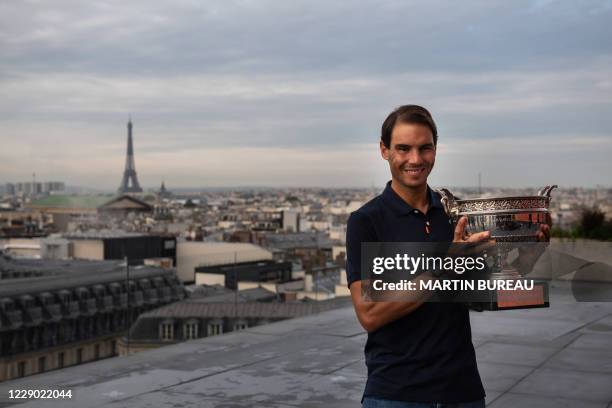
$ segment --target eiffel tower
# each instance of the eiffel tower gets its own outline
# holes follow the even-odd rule
[[[132,123],[130,118],[127,125],[128,130],[127,151],[126,162],[122,180],[118,192],[119,194],[130,193],[140,193],[143,191],[139,184],[135,167],[134,154],[132,135]],[[131,180],[131,186],[129,185]]]

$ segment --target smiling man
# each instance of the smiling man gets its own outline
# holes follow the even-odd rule
[[[436,156],[437,130],[434,120],[425,108],[415,105],[405,105],[394,110],[382,124],[380,147],[381,157],[389,163],[391,180],[381,194],[350,215],[347,227],[347,276],[353,302],[358,319],[368,333],[365,352],[368,377],[362,401],[363,408],[386,407],[402,408],[439,407],[471,408],[484,407],[484,391],[478,371],[472,342],[468,308],[465,304],[426,302],[427,294],[411,301],[369,301],[362,296],[361,242],[477,242],[489,239],[488,231],[467,237],[464,232],[466,221],[464,217],[454,227],[442,206],[439,195],[427,185],[427,179],[434,166]]]

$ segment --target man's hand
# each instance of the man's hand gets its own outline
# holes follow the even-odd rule
[[[466,226],[468,221],[467,216],[462,216],[459,220],[456,226],[454,234],[454,243],[475,243],[485,241],[490,238],[490,231],[485,231],[474,234],[470,234],[465,231]]]
[[[541,228],[540,229],[537,234],[537,241],[540,242],[549,242],[550,240],[550,226],[546,224],[541,224],[539,228]]]
[[[451,252],[456,251],[460,252],[455,255],[472,255],[482,253],[488,249],[492,248],[495,244],[495,240],[490,239],[490,231],[485,231],[473,234],[470,234],[465,231],[467,223],[467,216],[462,216],[458,222],[455,229],[453,243],[458,243],[463,245],[451,246]]]
[[[552,225],[552,218],[548,212],[546,215],[546,223],[544,224],[540,224],[538,233],[537,234],[537,241],[540,242],[549,242],[550,240],[550,229]]]

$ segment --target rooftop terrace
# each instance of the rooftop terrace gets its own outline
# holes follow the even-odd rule
[[[114,358],[0,384],[0,407],[22,402],[22,407],[209,407],[237,406],[288,407],[300,406],[343,407],[358,407],[366,376],[362,347],[367,337],[356,320],[351,306],[220,336],[196,340],[120,358]],[[612,407],[612,303],[576,303],[562,295],[553,299],[552,308],[476,313],[471,314],[473,335],[480,371],[487,393],[487,403],[494,407]],[[69,400],[43,400],[17,401],[8,399],[8,389],[37,389],[42,388],[71,389],[73,398]]]

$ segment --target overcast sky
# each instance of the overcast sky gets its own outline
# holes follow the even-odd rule
[[[129,113],[133,120],[137,171],[143,187],[157,187],[164,178],[168,187],[247,186],[379,186],[389,178],[387,165],[378,154],[379,126],[392,108],[409,102],[429,107],[439,127],[438,157],[429,183],[438,186],[475,186],[480,170],[484,185],[521,187],[555,183],[565,186],[612,186],[612,1],[358,1],[227,1],[40,1],[4,1],[0,3],[0,182],[30,180],[34,171],[38,180],[60,180],[72,185],[117,189],[125,161],[126,124]]]

